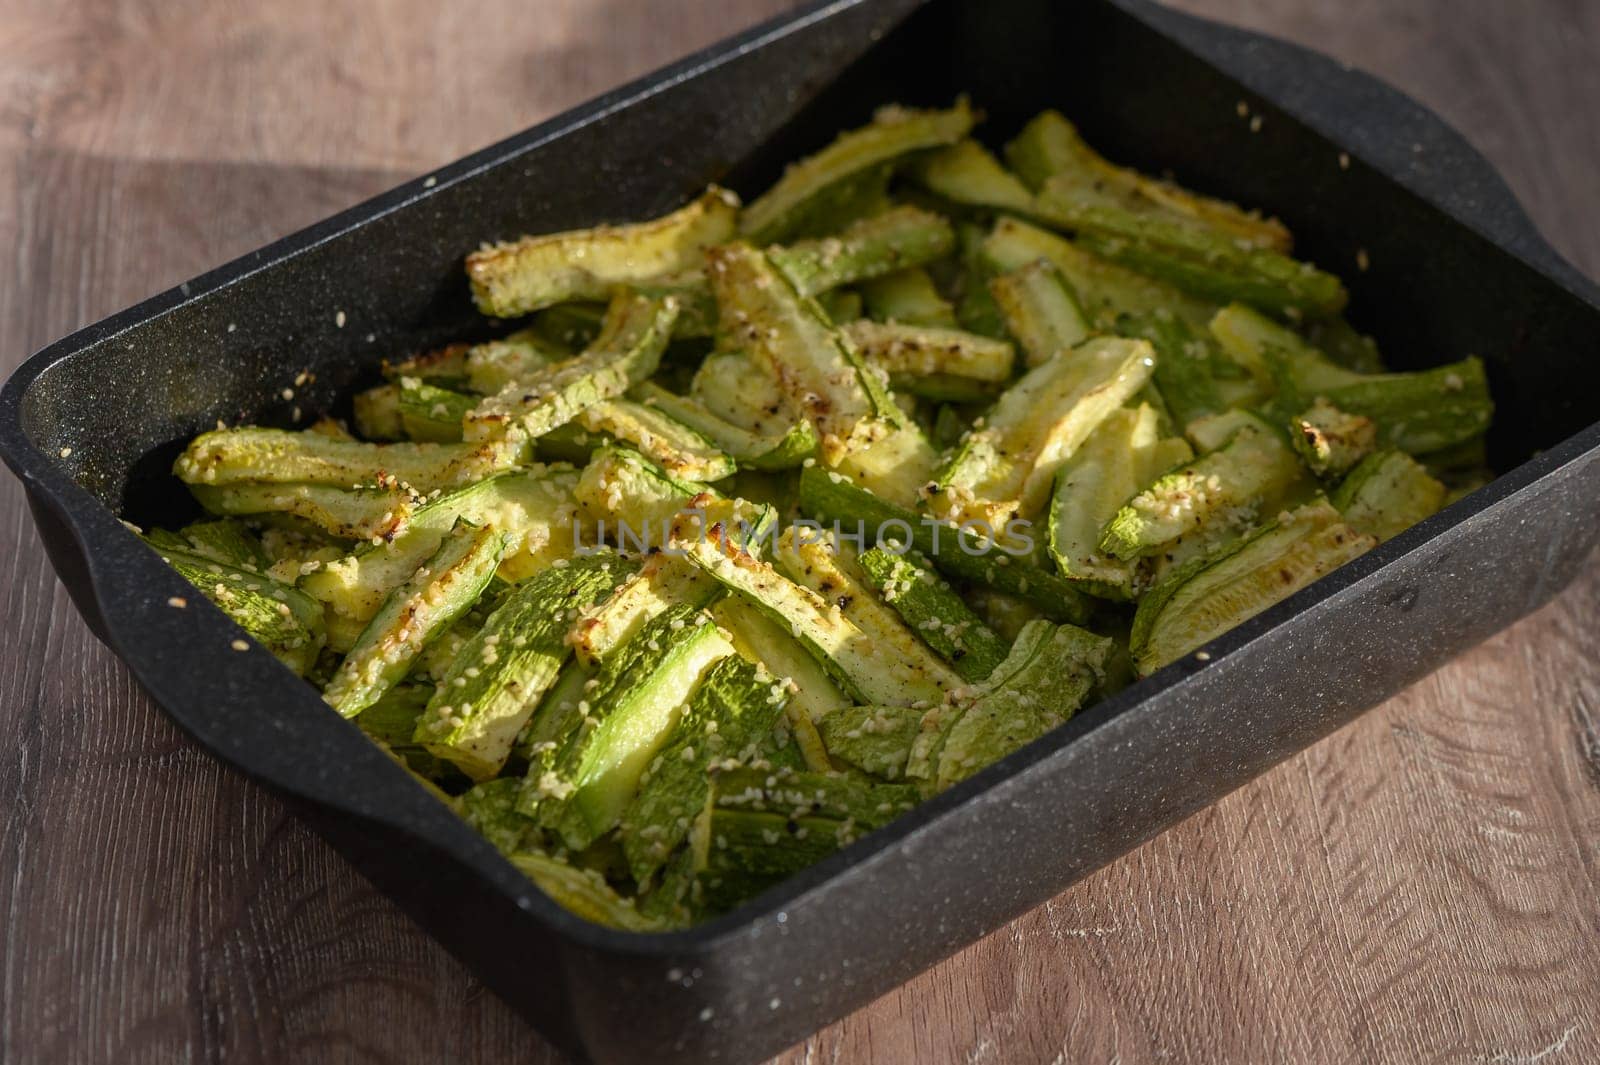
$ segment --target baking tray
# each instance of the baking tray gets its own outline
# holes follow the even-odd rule
[[[1371,79],[1297,47],[1179,15],[1142,0],[845,0],[803,8],[71,335],[29,358],[0,391],[0,448],[25,490],[52,563],[92,630],[123,659],[157,704],[205,749],[291,799],[328,839],[552,1041],[579,1059],[748,1062],[783,1048],[990,931],[1292,754],[1548,599],[1579,570],[1600,532],[1600,294],[1546,246],[1487,163],[1432,114]],[[1499,408],[1490,443],[1498,480],[1219,639],[1138,684],[731,914],[687,932],[639,937],[589,924],[558,908],[269,655],[229,652],[237,631],[117,521],[181,517],[192,504],[166,473],[182,442],[221,419],[291,425],[294,410],[330,409],[373,376],[378,359],[483,329],[468,301],[460,255],[485,239],[655,215],[715,179],[749,194],[883,101],[944,105],[965,90],[990,113],[984,135],[1002,139],[1044,105],[1063,108],[1108,155],[1279,215],[1295,229],[1301,253],[1348,276],[1356,324],[1376,334],[1392,364],[1411,368],[1482,354]],[[305,370],[316,375],[290,402],[280,395]]]

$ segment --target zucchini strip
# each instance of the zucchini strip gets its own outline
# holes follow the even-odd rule
[[[235,567],[264,573],[272,563],[260,538],[240,521],[229,518],[193,522],[180,530],[181,537],[194,552]]]
[[[899,374],[912,379],[938,374],[979,382],[998,384],[1010,379],[1014,361],[1014,348],[1010,343],[954,329],[888,324],[859,319],[844,325],[843,330],[871,364],[894,376]]]
[[[730,245],[712,250],[710,273],[722,316],[722,331],[771,371],[784,393],[816,428],[823,460],[833,465],[906,423],[880,379],[867,368],[859,352],[826,321],[816,304],[801,297],[767,256],[747,245]]]
[[[162,543],[150,543],[164,561],[198,589],[231,620],[299,676],[307,673],[314,665],[326,639],[321,606],[302,593],[261,574]]]
[[[1319,477],[1338,477],[1348,472],[1373,451],[1377,440],[1377,426],[1371,418],[1341,410],[1320,396],[1311,406],[1291,420],[1289,425],[1291,442],[1307,466]]]
[[[788,469],[797,466],[816,451],[817,440],[815,431],[808,421],[796,419],[780,435],[763,435],[726,420],[693,398],[678,395],[648,381],[635,387],[629,394],[636,400],[663,413],[699,433],[736,462],[739,468],[762,470]]]
[[[963,537],[956,526],[887,502],[838,473],[817,468],[804,468],[800,478],[800,505],[802,512],[872,542],[885,537],[903,538],[908,529],[911,545],[948,576],[985,585],[1029,601],[1055,619],[1081,623],[1088,618],[1090,607],[1082,592],[1069,581],[1031,563],[1030,559],[1001,551],[975,552],[963,546]]]
[[[904,777],[909,757],[926,711],[916,708],[871,706],[849,706],[836,711],[821,721],[820,734],[829,754],[838,761],[870,775],[893,781]]]
[[[986,626],[943,577],[914,557],[875,547],[859,555],[857,565],[868,581],[909,628],[950,664],[965,682],[983,680],[1006,655],[1007,643]]]
[[[462,420],[478,402],[475,397],[435,385],[419,378],[406,376],[399,380],[398,409],[402,428],[406,436],[412,440],[444,443],[459,442],[462,438]]]
[[[471,441],[510,435],[514,438],[536,438],[575,419],[587,406],[619,396],[654,373],[670,337],[679,306],[675,298],[655,299],[620,290],[609,306],[600,334],[581,355],[543,368],[508,384],[499,392],[481,401],[464,419],[464,436]]]
[[[472,606],[493,575],[504,548],[504,535],[493,528],[475,527],[462,522],[446,535],[435,553],[404,584],[392,591],[364,630],[323,693],[324,700],[344,717],[354,717],[371,705],[406,674],[426,646]]]
[[[1033,196],[1028,187],[985,148],[976,141],[965,139],[945,148],[926,154],[910,165],[909,174],[920,185],[948,202],[968,207],[1029,213],[1033,206]]]
[[[466,352],[463,362],[464,386],[468,391],[482,395],[496,394],[514,381],[519,381],[555,363],[564,361],[572,356],[573,350],[550,341],[532,328],[519,331],[501,339],[471,346]]]
[[[299,433],[256,427],[212,430],[195,438],[175,462],[173,472],[188,485],[226,485],[248,482],[317,484],[343,488],[364,484],[394,484],[421,492],[455,487],[511,469],[522,462],[522,448],[507,440],[454,444],[416,443],[375,444],[332,439],[317,433]]]
[[[989,289],[1010,334],[1018,338],[1030,368],[1044,363],[1059,352],[1077,346],[1089,337],[1090,323],[1062,274],[1049,260],[1041,258],[995,277],[989,284]]]
[[[486,247],[468,256],[466,270],[479,311],[495,318],[517,317],[561,302],[606,299],[616,285],[633,285],[700,266],[704,249],[732,238],[738,215],[738,198],[730,192],[713,186],[680,210],[648,222],[535,236]]]
[[[473,780],[482,781],[498,775],[510,755],[515,740],[570,652],[565,639],[574,615],[608,593],[631,568],[613,556],[589,556],[546,570],[517,587],[455,655],[415,728],[413,740],[438,757],[452,763]]]
[[[1158,354],[1153,379],[1174,421],[1181,430],[1198,419],[1225,411],[1228,405],[1224,402],[1215,378],[1214,347],[1208,334],[1199,331],[1188,322],[1170,313],[1158,311],[1149,315],[1125,317],[1118,322],[1118,332],[1148,339]]]
[[[939,215],[911,206],[900,206],[856,222],[835,235],[767,249],[772,261],[802,296],[817,296],[856,282],[879,277],[907,267],[915,267],[947,255],[954,246],[954,233],[948,221]]]
[[[1376,538],[1348,527],[1326,501],[1319,501],[1297,509],[1212,557],[1197,559],[1175,571],[1140,601],[1129,642],[1138,672],[1145,676],[1207,643],[1375,546]]]
[[[939,292],[927,270],[915,266],[865,281],[859,287],[867,314],[875,321],[942,328],[957,328],[955,309]]]
[[[319,484],[245,483],[218,485],[192,484],[189,490],[208,512],[224,515],[286,515],[302,520],[337,538],[378,542],[390,540],[405,529],[420,499],[415,493],[392,485],[357,486],[345,489]]]
[[[967,135],[976,119],[966,100],[961,98],[952,109],[941,111],[917,111],[899,107],[880,108],[869,125],[840,135],[831,145],[791,166],[774,186],[746,207],[740,219],[740,235],[757,245],[770,244],[813,231],[838,209],[834,203],[844,186],[880,172],[911,152],[951,144]]]
[[[1149,379],[1155,362],[1152,346],[1139,340],[1100,338],[1056,355],[1027,374],[1001,396],[981,427],[970,433],[937,478],[931,506],[937,514],[956,523],[981,522],[991,537],[1000,538],[1014,518],[1030,519],[1044,507],[1055,472],[1107,416],[1140,390]]]
[[[1361,461],[1340,484],[1331,497],[1331,502],[1349,525],[1384,542],[1436,512],[1447,502],[1446,485],[1433,477],[1426,468],[1405,453],[1391,450],[1372,455]]]
[[[358,435],[366,441],[389,442],[405,440],[405,432],[399,412],[399,385],[391,382],[374,386],[357,393],[352,399],[352,420]]]
[[[691,822],[703,812],[710,789],[710,770],[713,763],[725,771],[741,765],[770,769],[769,756],[779,744],[774,736],[782,731],[790,691],[766,670],[732,654],[711,666],[682,714],[669,742],[652,761],[623,820],[623,848],[636,883],[647,884],[690,834]]]
[[[672,477],[704,484],[724,479],[736,471],[736,461],[701,432],[677,419],[661,407],[623,399],[613,399],[591,405],[579,413],[575,421],[585,429],[631,445]]]
[[[539,852],[528,851],[510,855],[509,860],[543,892],[563,908],[583,919],[605,926],[631,932],[658,932],[670,927],[661,920],[640,913],[633,900],[619,896],[598,871],[578,869],[563,861]]]
[[[1034,117],[1005,149],[1006,158],[1028,186],[1038,192],[1052,178],[1107,191],[1130,208],[1198,224],[1225,237],[1287,254],[1293,242],[1290,233],[1279,221],[1239,207],[1231,203],[1185,190],[1172,182],[1156,180],[1134,170],[1110,163],[1084,142],[1074,125],[1057,111],[1047,110]]]

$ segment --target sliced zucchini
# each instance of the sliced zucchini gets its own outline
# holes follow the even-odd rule
[[[1033,194],[1018,177],[1010,172],[982,145],[970,138],[920,157],[909,168],[909,174],[920,185],[948,202],[968,207],[1028,213],[1033,207]]]
[[[393,589],[405,581],[436,549],[458,519],[499,530],[508,537],[500,574],[511,581],[542,570],[555,560],[571,553],[576,507],[573,492],[579,476],[571,469],[539,468],[491,478],[440,496],[415,510],[406,529],[387,543],[365,546],[348,556],[327,562],[309,561],[302,567],[299,588],[328,606],[330,634],[338,621],[359,631]]]
[[[1037,621],[1027,624],[1004,662],[999,666],[983,692],[962,709],[944,731],[942,743],[938,744],[933,789],[942,791],[1027,744],[1067,720],[1102,682],[1114,646],[1111,640],[1073,626]]]
[[[882,169],[912,152],[953,143],[968,134],[976,118],[964,98],[947,111],[915,111],[900,107],[881,108],[868,126],[842,134],[831,145],[791,166],[771,189],[747,206],[740,219],[740,234],[755,244],[769,244],[812,232],[838,209],[834,202],[848,184],[882,173]]]
[[[401,377],[398,402],[402,427],[407,437],[413,440],[446,443],[462,440],[462,421],[479,401],[474,396],[440,387],[415,377]]]
[[[197,521],[186,526],[179,532],[188,548],[201,555],[240,568],[264,572],[272,563],[259,536],[241,522],[232,518]]]
[[[792,734],[809,768],[825,772],[832,767],[818,733],[819,724],[831,713],[852,703],[822,666],[791,634],[788,628],[773,621],[748,602],[736,596],[726,596],[716,601],[709,610],[740,655],[750,662],[763,666],[785,685],[789,695],[786,712]]]
[[[783,392],[817,430],[821,457],[831,465],[878,440],[906,422],[880,379],[867,368],[858,350],[830,326],[814,302],[801,298],[767,256],[747,245],[727,245],[710,252],[712,284],[722,312],[722,330],[779,380]]]
[[[1219,413],[1229,408],[1222,396],[1215,374],[1215,353],[1208,334],[1196,329],[1192,324],[1170,313],[1159,311],[1148,315],[1123,317],[1118,323],[1118,333],[1146,338],[1155,349],[1157,358],[1153,379],[1177,428],[1182,429],[1198,419]]]
[[[1148,314],[1164,309],[1201,329],[1208,325],[1218,306],[1214,303],[1191,295],[1167,283],[1113,263],[1052,232],[1011,217],[1001,217],[982,241],[977,253],[994,273],[1014,270],[1044,257],[1062,274],[1092,324],[1098,329],[1113,329],[1119,316],[1126,314]]]
[[[1017,338],[1025,353],[1028,366],[1035,367],[1045,362],[1059,352],[1076,346],[1089,337],[1090,323],[1060,271],[1047,259],[1040,258],[995,277],[989,284],[989,289],[1010,333]]]
[[[1140,591],[1137,567],[1100,550],[1101,533],[1130,499],[1164,473],[1194,457],[1188,443],[1181,438],[1161,437],[1157,413],[1145,403],[1136,408],[1123,408],[1113,412],[1060,470],[1056,480],[1049,518],[1049,551],[1062,575],[1080,582],[1093,594],[1112,599],[1130,599]]]
[[[585,719],[564,744],[553,765],[554,795],[538,808],[541,823],[558,831],[568,848],[581,851],[617,825],[635,794],[642,774],[670,736],[683,706],[694,694],[704,673],[717,661],[733,653],[733,648],[697,606],[673,606],[644,625],[597,674],[598,685],[579,709]]]
[[[482,395],[491,395],[499,392],[513,382],[522,380],[553,364],[569,359],[574,352],[565,346],[554,343],[530,327],[501,339],[471,346],[464,358],[465,386],[469,391]]]
[[[918,267],[896,271],[864,282],[860,287],[866,312],[874,321],[955,329],[957,324],[954,308],[939,292],[927,270]]]
[[[1291,420],[1289,426],[1291,442],[1307,466],[1320,477],[1341,477],[1373,451],[1377,438],[1377,426],[1369,417],[1344,411],[1322,398],[1318,398],[1312,405]]]
[[[908,627],[949,663],[965,682],[977,682],[986,677],[1006,655],[1007,644],[983,623],[946,580],[914,556],[876,547],[861,554],[857,561],[864,576]]]
[[[720,588],[716,581],[699,568],[665,554],[655,554],[646,558],[639,570],[620,585],[614,593],[600,604],[581,611],[567,633],[566,639],[581,661],[591,667],[598,667],[630,639],[650,620],[676,605],[706,606]]]
[[[647,884],[689,835],[692,821],[703,812],[710,789],[710,768],[714,764],[725,770],[741,765],[770,769],[767,757],[778,744],[774,734],[781,732],[786,743],[785,709],[790,697],[786,684],[776,681],[770,673],[735,654],[713,663],[683,711],[668,743],[655,755],[623,820],[623,847],[635,882]]]
[[[464,821],[504,855],[509,856],[538,847],[543,840],[537,823],[519,814],[514,807],[519,784],[513,777],[478,783],[460,795],[455,804]],[[366,717],[370,710],[361,715]]]
[[[578,869],[568,863],[540,852],[530,851],[510,855],[510,862],[563,908],[593,923],[631,932],[658,932],[666,930],[671,926],[660,919],[641,914],[633,900],[619,896],[598,871]]]
[[[704,484],[730,477],[736,470],[735,460],[699,431],[680,421],[660,406],[623,399],[613,399],[591,405],[578,414],[576,422],[587,430],[631,445],[672,477]]]
[[[644,382],[629,393],[633,398],[647,406],[654,407],[699,433],[732,458],[740,468],[763,470],[789,469],[799,465],[816,451],[817,435],[809,422],[795,418],[780,435],[763,435],[726,420],[692,397],[680,396],[650,382]],[[742,356],[735,354],[732,358],[748,363]]]
[[[1376,545],[1376,538],[1349,527],[1326,501],[1317,501],[1297,509],[1212,557],[1197,559],[1173,572],[1141,600],[1129,639],[1138,672],[1144,676],[1204,645]]]
[[[492,577],[504,550],[505,537],[499,530],[458,522],[423,565],[403,584],[391,592],[369,622],[323,693],[324,700],[345,718],[362,712],[405,676],[420,653],[474,603]]]
[[[642,552],[661,547],[666,541],[661,528],[707,488],[703,484],[674,476],[631,448],[606,446],[597,450],[579,478],[575,495],[580,511],[592,521],[600,524],[601,535],[628,536],[642,542],[626,545]]]
[[[700,266],[704,249],[732,238],[738,216],[738,199],[731,192],[713,186],[680,210],[648,222],[536,236],[486,247],[468,256],[466,266],[476,305],[484,314],[501,318],[517,317],[561,302],[606,299],[615,286],[634,284]]]
[[[390,540],[405,529],[420,500],[415,492],[392,485],[371,485],[340,488],[322,484],[300,484],[238,482],[221,485],[190,484],[190,492],[210,513],[226,515],[287,515],[301,520],[339,539],[380,542]]]
[[[1361,461],[1340,484],[1331,497],[1331,502],[1349,525],[1382,543],[1440,510],[1448,498],[1445,484],[1431,476],[1426,468],[1403,452],[1391,450],[1372,455]]]
[[[620,290],[609,307],[600,334],[582,354],[539,370],[482,400],[464,419],[464,434],[468,440],[483,440],[510,434],[515,438],[536,438],[576,418],[586,407],[619,396],[655,372],[670,336],[679,309],[676,299],[654,299]]]
[[[1015,350],[1010,343],[954,329],[883,323],[859,319],[844,326],[843,331],[872,364],[890,374],[892,382],[898,374],[910,380],[935,374],[948,375],[973,381],[999,384],[1011,378]]]
[[[1056,619],[1082,622],[1089,616],[1089,603],[1073,583],[1033,564],[1030,558],[1000,550],[985,551],[975,546],[954,526],[884,500],[836,472],[816,467],[802,469],[800,480],[800,510],[818,520],[831,522],[871,543],[908,537],[912,546],[946,575],[1023,597]]]
[[[893,674],[893,698],[882,698],[886,688],[878,684],[871,699],[890,705],[937,703],[949,692],[963,686],[966,680],[930,649],[931,645],[910,628],[899,612],[878,597],[854,552],[841,542],[792,525],[780,535],[774,555],[775,564],[790,580],[806,588],[837,609],[864,637],[851,650],[879,658],[878,672]]]
[[[1072,123],[1056,111],[1048,110],[1037,115],[1005,149],[1006,158],[1028,186],[1037,191],[1058,175],[1082,185],[1105,189],[1127,205],[1196,223],[1231,239],[1245,240],[1253,245],[1287,253],[1291,246],[1291,234],[1280,222],[1227,202],[1193,193],[1170,182],[1157,180],[1131,169],[1110,163],[1086,144]]]
[[[1244,528],[1279,504],[1302,477],[1303,467],[1283,434],[1254,415],[1242,415],[1242,422],[1225,445],[1162,476],[1123,506],[1105,528],[1100,549],[1117,559],[1128,560],[1155,553],[1198,530],[1217,531]]]
[[[836,466],[839,473],[894,505],[910,508],[917,505],[939,462],[939,454],[915,423],[901,426],[868,446],[845,456]]]
[[[1055,473],[1105,417],[1139,391],[1150,378],[1155,359],[1148,342],[1118,338],[1098,338],[1056,355],[1032,370],[1001,396],[981,427],[969,434],[948,464],[938,473],[932,503],[935,513],[957,523],[981,523],[996,540],[1014,519],[1029,519],[1043,508]]]
[[[576,614],[606,595],[632,568],[616,557],[590,555],[544,571],[517,586],[456,654],[415,729],[413,740],[431,753],[455,765],[470,778],[481,782],[497,775],[510,757],[514,742],[571,651],[565,638]]]
[[[326,639],[322,609],[315,600],[258,572],[231,565],[199,553],[164,544],[151,543],[163,560],[205,595],[237,625],[299,676],[308,673],[316,662]]]
[[[321,484],[341,488],[373,483],[394,484],[420,492],[457,487],[511,469],[522,462],[522,448],[506,440],[454,444],[412,443],[377,444],[332,439],[322,435],[253,427],[214,430],[196,437],[174,463],[173,473],[189,485],[228,485],[246,482]]]
[[[915,789],[906,785],[871,782],[855,777],[780,769],[772,771],[738,768],[716,771],[701,842],[694,849],[696,876],[708,908],[717,911],[729,909],[913,808],[919,797]]]
[[[940,215],[911,206],[899,206],[852,224],[836,234],[767,249],[772,262],[802,296],[818,296],[844,286],[923,264],[947,255],[954,246],[954,233],[948,221]]]
[[[444,388],[459,389],[465,386],[468,378],[467,361],[472,344],[454,343],[392,362],[385,358],[382,364],[383,376],[395,384],[403,377],[415,377]]]
[[[820,727],[821,737],[829,755],[837,761],[871,775],[890,781],[904,778],[909,757],[926,711],[918,708],[873,706],[852,706],[839,709],[824,719]]]

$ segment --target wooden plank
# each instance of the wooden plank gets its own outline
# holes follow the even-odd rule
[[[1600,974],[1600,680],[1591,627],[1600,610],[1600,566],[1553,605],[1189,822],[785,1055],[783,1061],[1351,1060],[1583,1061],[1600,1057],[1593,998]],[[555,1060],[548,1047],[274,800],[215,764],[171,728],[81,624],[51,574],[14,481],[0,478],[0,551],[9,634],[0,655],[0,945],[0,1061]],[[0,247],[14,250],[0,298],[3,368],[54,337],[783,8],[781,0],[660,5],[622,0],[488,0],[471,8],[391,0],[381,20],[327,4],[0,2]],[[1307,42],[1383,75],[1454,120],[1495,162],[1559,248],[1590,274],[1600,273],[1600,215],[1592,197],[1600,147],[1600,77],[1600,6],[1555,0],[1496,5],[1434,0],[1183,0],[1180,6]]]

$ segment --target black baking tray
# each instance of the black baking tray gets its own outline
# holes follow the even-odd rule
[[[49,556],[87,622],[177,723],[218,757],[291,798],[323,834],[552,1041],[580,1059],[747,1062],[781,1049],[990,931],[1285,758],[1548,599],[1579,570],[1600,533],[1600,293],[1548,249],[1487,163],[1433,115],[1376,81],[1294,46],[1179,15],[1141,0],[842,0],[799,10],[69,336],[28,359],[0,392],[0,449],[24,486]],[[116,520],[168,518],[190,505],[166,472],[183,441],[220,420],[291,424],[294,410],[333,409],[388,356],[481,330],[466,294],[460,256],[483,240],[662,213],[713,179],[754,194],[781,166],[888,101],[944,105],[964,90],[990,115],[980,132],[998,142],[1043,106],[1061,107],[1112,157],[1269,211],[1292,225],[1301,253],[1349,278],[1355,323],[1376,334],[1392,364],[1414,368],[1481,354],[1499,407],[1490,444],[1498,480],[1219,639],[1199,658],[1177,662],[728,916],[686,932],[641,937],[591,925],[560,909],[270,656],[228,651],[239,630],[196,595],[185,610],[166,605],[188,587]],[[280,392],[308,369],[316,376],[289,401]]]

